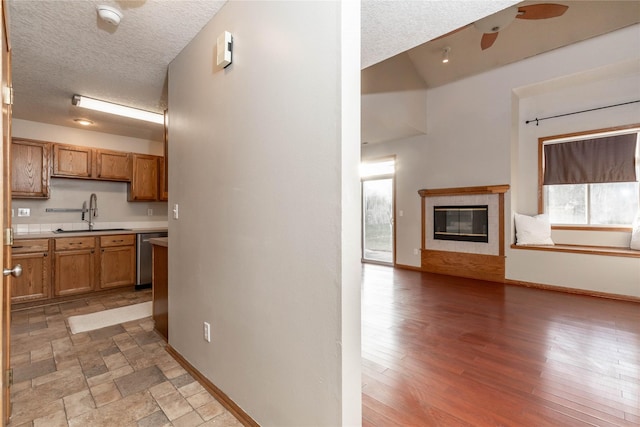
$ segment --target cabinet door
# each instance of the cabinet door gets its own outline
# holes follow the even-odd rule
[[[159,201],[168,201],[168,166],[166,157],[159,159],[160,171],[160,176],[159,183],[160,187],[159,194]]]
[[[120,181],[131,181],[131,157],[130,153],[102,150],[96,150],[96,169],[95,177],[98,179]]]
[[[92,174],[92,162],[93,150],[87,147],[73,146],[58,144],[53,144],[53,176],[69,177],[90,178]]]
[[[49,178],[49,161],[51,148],[51,144],[27,140],[13,139],[11,147],[11,156],[12,160],[11,173],[12,180],[11,184],[12,188],[12,198],[35,198],[48,199],[50,183]]]
[[[88,292],[94,289],[95,265],[95,253],[94,249],[83,249],[81,250],[72,250],[59,252],[55,252],[54,295],[60,296]]]
[[[129,201],[154,201],[158,200],[158,156],[133,154],[133,166],[132,179],[129,191]]]
[[[133,285],[135,282],[135,246],[119,246],[113,247],[102,248],[101,253],[101,262],[100,285],[101,289],[123,286]]]
[[[48,251],[36,253],[16,254],[12,257],[14,264],[21,264],[23,271],[21,276],[12,278],[11,293],[11,302],[14,303],[48,298],[50,295],[51,273],[50,268],[50,259]]]

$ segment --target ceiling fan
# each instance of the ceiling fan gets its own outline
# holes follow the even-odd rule
[[[473,23],[475,28],[484,33],[481,40],[481,49],[485,50],[493,45],[498,36],[499,31],[503,29],[516,19],[525,19],[532,20],[547,19],[561,16],[566,12],[568,6],[559,4],[547,3],[536,4],[521,6],[513,6],[496,13],[496,14],[486,17]]]
[[[565,5],[550,3],[541,3],[521,6],[512,6],[487,17],[481,19],[473,23],[436,38],[441,39],[464,29],[471,25],[483,33],[481,41],[481,49],[485,50],[492,46],[498,37],[498,33],[510,24],[516,19],[538,20],[558,17],[564,14],[569,7]]]

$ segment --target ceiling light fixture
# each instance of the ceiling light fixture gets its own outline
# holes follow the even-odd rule
[[[123,16],[122,12],[115,8],[110,6],[103,5],[99,5],[97,8],[97,12],[100,18],[104,21],[114,26],[118,26]]]
[[[75,120],[73,121],[81,125],[85,126],[89,126],[94,124],[94,122],[90,120],[81,118],[72,119]]]
[[[449,53],[451,50],[451,48],[447,46],[443,49],[442,58],[442,63],[446,63],[445,64],[449,62]]]
[[[164,115],[148,111],[99,100],[79,95],[73,95],[72,100],[72,104],[76,106],[102,112],[113,114],[136,119],[164,125]]]

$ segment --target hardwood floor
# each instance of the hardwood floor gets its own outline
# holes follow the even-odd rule
[[[364,265],[362,299],[363,426],[640,426],[640,304],[503,285],[495,283],[402,270],[376,265]]]

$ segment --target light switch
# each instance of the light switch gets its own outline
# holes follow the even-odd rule
[[[173,219],[176,219],[176,221],[179,217],[179,206],[178,204],[174,204],[173,211]]]

